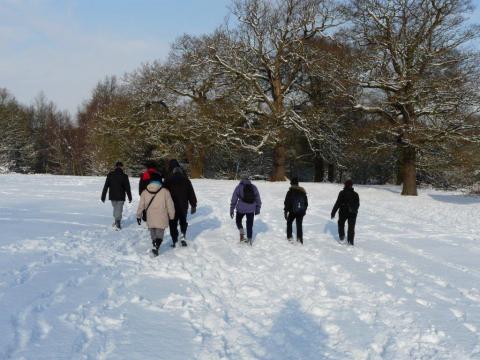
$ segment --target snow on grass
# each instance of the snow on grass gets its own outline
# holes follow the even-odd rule
[[[111,205],[99,201],[104,178],[25,175],[0,175],[0,346],[0,358],[11,359],[365,359],[480,359],[480,236],[480,198],[425,189],[418,197],[401,197],[396,186],[362,186],[357,188],[361,198],[355,248],[336,243],[336,223],[328,218],[340,186],[328,184],[304,184],[309,195],[310,208],[304,222],[305,246],[286,242],[282,203],[288,184],[257,182],[263,201],[262,213],[255,221],[253,247],[239,244],[234,222],[229,216],[229,199],[236,182],[203,180],[194,181],[199,203],[197,214],[189,218],[189,247],[172,249],[168,235],[158,258],[149,257],[150,242],[147,230],[136,224],[135,213],[138,197],[125,206],[123,231],[112,231]]]

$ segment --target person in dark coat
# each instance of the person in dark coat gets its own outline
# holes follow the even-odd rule
[[[121,224],[123,208],[126,197],[127,195],[130,204],[132,200],[131,190],[128,175],[123,172],[123,165],[119,160],[115,165],[115,169],[108,174],[104,186],[101,197],[101,201],[105,202],[107,191],[109,192],[109,200],[111,201],[113,209],[114,225],[117,229],[121,229]]]
[[[232,195],[230,206],[230,215],[233,220],[234,216],[234,212],[236,209],[236,223],[240,236],[240,241],[245,241],[245,234],[242,222],[244,217],[246,217],[247,235],[247,241],[252,245],[254,216],[260,214],[261,206],[262,204],[259,192],[256,186],[251,183],[249,179],[243,179],[236,187]]]
[[[186,234],[188,225],[187,221],[187,217],[189,205],[191,206],[191,214],[196,213],[197,200],[193,186],[190,180],[176,159],[172,159],[169,163],[169,174],[166,179],[164,185],[170,192],[175,206],[175,218],[171,220],[169,226],[172,239],[172,247],[175,247],[178,240],[179,233],[178,230],[178,224],[180,224],[181,238],[181,246],[187,246],[186,239]]]
[[[345,238],[345,222],[348,222],[348,229],[347,240],[349,245],[354,245],[355,225],[358,211],[360,204],[359,195],[354,191],[352,180],[347,180],[344,185],[344,189],[339,194],[336,202],[332,210],[331,215],[332,220],[335,216],[338,209],[339,213],[338,228],[339,238],[342,242]]]
[[[161,179],[163,179],[163,175],[162,174],[158,169],[157,165],[152,161],[150,161],[145,164],[147,169],[147,170],[143,172],[140,176],[139,185],[139,195],[143,194],[142,193],[146,188],[150,182],[153,174],[159,175]]]
[[[291,186],[286,195],[284,203],[284,215],[287,222],[287,239],[292,242],[292,224],[295,219],[296,224],[297,238],[297,242],[303,243],[303,234],[302,223],[308,207],[308,200],[306,192],[304,188],[299,186],[299,182],[297,177],[291,178]]]

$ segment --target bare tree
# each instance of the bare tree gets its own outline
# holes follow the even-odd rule
[[[361,91],[351,98],[355,109],[376,115],[384,124],[379,131],[368,139],[370,144],[378,147],[399,146],[401,156],[403,185],[402,195],[417,195],[416,180],[417,158],[419,152],[437,147],[446,142],[478,140],[478,121],[472,115],[479,111],[479,84],[477,55],[467,50],[465,45],[480,34],[480,26],[467,24],[464,17],[473,9],[469,0],[351,0],[346,13],[352,26],[348,29],[347,36],[356,50],[357,74],[354,78]]]
[[[166,63],[155,62],[144,66],[128,78],[132,93],[138,104],[148,104],[163,103],[168,110],[169,115],[162,123],[162,128],[153,134],[156,138],[168,139],[171,151],[169,155],[174,156],[185,155],[189,163],[191,177],[203,177],[205,155],[212,147],[225,149],[239,144],[237,133],[242,130],[243,121],[238,121],[240,115],[233,112],[237,107],[231,106],[233,99],[231,95],[232,84],[228,82],[224,74],[219,69],[218,65],[208,61],[209,46],[216,40],[211,36],[205,36],[197,37],[184,35],[174,43]]]
[[[0,171],[6,171],[29,172],[34,168],[36,155],[31,135],[32,133],[31,124],[32,114],[31,110],[19,104],[15,98],[5,89],[0,88],[0,127],[2,130],[0,133]]]
[[[327,0],[287,0],[281,1],[253,0],[238,0],[234,2],[232,11],[239,23],[236,29],[223,28],[216,33],[220,41],[212,45],[211,61],[220,66],[231,78],[239,83],[237,96],[245,110],[245,115],[251,117],[250,123],[253,130],[262,130],[256,148],[272,144],[274,148],[274,159],[272,181],[285,180],[286,140],[292,128],[306,132],[314,130],[305,126],[305,120],[296,110],[300,104],[307,100],[302,87],[309,62],[309,41],[316,36],[327,36],[327,31],[337,24],[336,9],[335,5]]]

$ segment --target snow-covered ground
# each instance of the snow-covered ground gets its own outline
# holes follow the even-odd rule
[[[453,193],[425,190],[417,197],[400,197],[398,187],[358,187],[361,203],[357,227],[356,248],[347,247],[336,242],[336,224],[328,218],[340,186],[328,184],[304,184],[309,195],[310,209],[304,221],[305,245],[292,245],[284,239],[283,198],[288,186],[284,183],[258,183],[264,206],[255,223],[254,247],[239,244],[234,223],[229,216],[228,202],[236,182],[207,180],[193,181],[199,201],[198,213],[189,219],[189,248],[171,249],[168,235],[158,258],[149,257],[150,242],[147,230],[135,222],[135,212],[138,196],[125,209],[124,230],[112,231],[111,206],[99,201],[104,178],[0,175],[0,359],[169,359],[480,359],[480,199]],[[131,187],[138,188],[135,178]]]

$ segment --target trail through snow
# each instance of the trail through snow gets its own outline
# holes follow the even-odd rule
[[[328,218],[340,187],[332,184],[306,184],[310,206],[304,221],[305,246],[286,242],[283,200],[288,184],[257,182],[263,201],[262,213],[255,221],[253,246],[239,244],[237,230],[229,215],[229,199],[236,183],[231,181],[197,180],[194,184],[199,202],[197,213],[189,218],[189,247],[172,249],[167,235],[157,259],[149,257],[150,243],[147,228],[136,225],[135,214],[138,197],[124,208],[124,230],[112,231],[111,205],[99,202],[103,178],[79,177],[0,175],[0,358],[13,359],[361,359],[480,359],[480,216],[480,199],[455,193],[426,190],[417,198],[402,198],[394,186],[357,187],[361,200],[355,248],[347,247],[336,242],[336,223]]]

